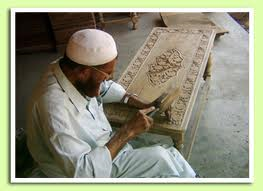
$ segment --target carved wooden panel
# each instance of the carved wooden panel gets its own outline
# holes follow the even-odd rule
[[[149,64],[147,73],[148,79],[151,85],[154,86],[161,86],[162,84],[166,82],[174,76],[177,76],[177,72],[181,69],[182,65],[183,58],[181,54],[176,48],[168,50],[167,51],[156,57],[156,58],[154,62]]]
[[[159,131],[164,129],[179,130],[185,129],[189,119],[194,101],[196,97],[200,82],[203,75],[210,51],[212,47],[215,36],[215,31],[210,29],[188,29],[166,28],[157,27],[153,29],[143,45],[139,50],[119,80],[119,82],[129,93],[135,93],[141,98],[147,101],[153,101],[165,92],[169,92],[172,87],[181,87],[181,93],[177,99],[172,103],[172,120],[168,121],[164,115],[157,115],[154,117],[155,123],[155,131]],[[123,104],[109,104],[105,106],[105,113],[110,121],[118,123],[123,123],[130,119],[130,118],[136,110]]]

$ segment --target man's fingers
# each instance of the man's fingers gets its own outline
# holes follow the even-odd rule
[[[155,107],[154,106],[144,109],[139,110],[141,113],[146,114],[147,114],[155,109]]]

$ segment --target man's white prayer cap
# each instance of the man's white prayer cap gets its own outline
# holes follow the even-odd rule
[[[117,57],[117,49],[116,44],[112,36],[109,34],[103,31],[95,29],[85,29],[76,32],[72,35],[68,42],[66,49],[66,56],[73,61],[79,64],[84,65],[93,66],[102,65],[107,63],[111,61],[115,58]]]

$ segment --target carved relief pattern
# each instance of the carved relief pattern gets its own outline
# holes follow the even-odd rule
[[[188,104],[191,97],[200,68],[205,55],[205,52],[209,43],[209,39],[211,35],[212,31],[204,29],[179,29],[159,28],[155,28],[152,32],[142,48],[137,54],[136,56],[120,79],[119,82],[126,90],[132,82],[139,70],[145,60],[154,46],[158,39],[161,33],[177,33],[198,34],[202,34],[201,41],[193,59],[193,62],[185,79],[183,85],[182,89],[181,94],[175,103],[173,103],[172,116],[172,123],[174,128],[180,128]],[[153,74],[152,77],[149,72],[147,74],[151,80],[152,85],[158,85],[164,82],[156,80]],[[164,55],[159,56],[160,59],[167,59],[167,55],[169,55],[169,51],[163,54],[167,54],[165,58],[163,57]],[[155,71],[154,64],[150,67],[149,71]],[[177,55],[177,59],[183,59],[182,56]],[[178,71],[179,67],[180,63],[178,61],[178,65],[176,71]],[[157,61],[158,58],[156,58],[156,63],[161,61]],[[180,55],[180,52],[175,53]],[[166,79],[167,81],[170,75]],[[176,52],[175,49],[172,50]]]
[[[183,86],[182,89],[182,93],[179,98],[174,105],[172,112],[172,124],[179,129],[182,123],[185,112],[194,88],[197,77],[200,70],[201,65],[205,55],[205,51],[207,47],[209,42],[209,38],[207,37],[211,34],[207,32],[203,34],[201,41],[197,50],[194,57],[193,62],[190,68]]]
[[[148,67],[150,68],[149,69],[147,73],[148,78],[151,85],[154,86],[160,85],[164,83],[170,79],[171,78],[177,75],[178,70],[182,67],[182,64],[183,58],[180,52],[176,49],[172,49],[168,50],[159,56],[155,59],[156,62],[151,63]]]

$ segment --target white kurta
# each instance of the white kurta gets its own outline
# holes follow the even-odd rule
[[[148,177],[194,177],[195,173],[185,160],[175,148],[165,148],[160,146],[156,146],[134,149],[127,143],[113,160],[108,149],[105,145],[110,139],[112,135],[112,130],[110,125],[103,112],[103,103],[110,102],[119,102],[126,92],[120,85],[112,81],[105,81],[101,86],[101,96],[98,98],[84,98],[68,80],[61,70],[57,60],[50,65],[48,70],[42,78],[33,94],[32,101],[29,108],[28,115],[27,140],[28,147],[34,159],[43,173],[48,177]]]

